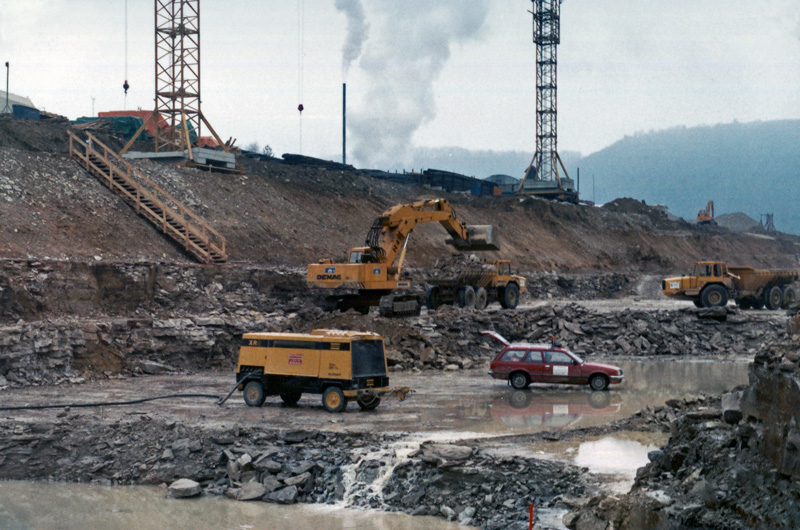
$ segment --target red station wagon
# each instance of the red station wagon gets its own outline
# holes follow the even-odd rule
[[[592,390],[607,390],[610,384],[620,383],[623,378],[623,371],[616,366],[585,361],[559,344],[545,344],[511,343],[494,331],[482,331],[483,334],[491,336],[502,343],[504,347],[490,365],[489,375],[494,379],[508,380],[514,389],[524,389],[531,383],[556,383],[589,385]]]

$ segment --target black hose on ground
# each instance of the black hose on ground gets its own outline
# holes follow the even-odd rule
[[[244,382],[237,381],[237,382],[231,390],[224,398],[220,397],[218,398],[217,403],[218,406],[222,406],[239,387]]]
[[[53,405],[34,405],[10,406],[0,407],[0,411],[27,410],[34,410],[58,408],[81,408],[92,407],[132,405],[157,400],[181,398],[208,399],[212,399],[217,400],[218,404],[224,402],[220,396],[207,394],[171,394],[166,395],[127,401],[106,402],[84,403],[55,404]]]

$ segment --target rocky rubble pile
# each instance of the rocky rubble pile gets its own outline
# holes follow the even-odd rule
[[[630,493],[621,497],[599,496],[564,517],[568,528],[583,530],[607,527],[649,529],[733,529],[800,528],[800,488],[796,485],[800,472],[800,431],[797,426],[800,419],[800,349],[797,342],[784,342],[772,345],[757,354],[750,370],[750,385],[725,394],[720,398],[699,403],[696,409],[677,415],[671,422],[671,437],[667,446],[648,455],[652,462],[640,470]]]
[[[238,355],[239,339],[243,333],[257,331],[307,332],[316,328],[354,329],[378,332],[386,339],[388,363],[393,370],[427,369],[457,370],[478,367],[495,356],[501,344],[481,334],[481,330],[495,330],[511,341],[547,342],[551,336],[581,356],[738,356],[754,354],[762,343],[785,337],[784,325],[777,318],[729,309],[722,312],[726,319],[704,318],[703,310],[687,309],[668,311],[627,310],[608,312],[591,311],[579,305],[569,304],[505,311],[478,312],[445,306],[431,314],[412,319],[373,318],[352,313],[326,313],[314,306],[305,306],[295,312],[279,310],[267,314],[242,309],[237,312],[216,311],[200,316],[159,317],[146,314],[130,318],[53,319],[17,323],[0,326],[0,375],[13,385],[55,383],[64,380],[115,373],[156,373],[210,369],[233,369]],[[297,303],[291,299],[283,307]]]
[[[271,431],[240,425],[214,430],[192,429],[180,424],[158,422],[145,415],[105,424],[90,415],[64,411],[56,423],[35,423],[4,420],[0,425],[0,444],[5,448],[0,459],[0,479],[30,479],[86,482],[103,485],[134,484],[170,485],[170,496],[221,495],[240,501],[260,501],[284,504],[303,503],[324,503],[437,516],[488,529],[527,529],[528,505],[533,502],[536,508],[563,507],[562,497],[586,497],[597,490],[597,483],[570,465],[525,458],[498,458],[472,446],[401,441],[397,435],[340,434],[315,431]]]
[[[447,305],[414,318],[390,319],[354,313],[324,313],[317,305],[319,295],[310,292],[300,271],[246,265],[234,267],[136,263],[120,264],[1,260],[0,269],[0,374],[13,384],[39,384],[110,372],[136,372],[147,360],[170,366],[179,371],[233,367],[238,354],[238,339],[241,333],[259,331],[307,332],[318,328],[351,329],[377,332],[386,339],[388,362],[395,369],[468,369],[480,365],[496,354],[500,345],[479,332],[494,329],[511,341],[546,342],[552,337],[582,356],[730,356],[753,355],[763,343],[786,337],[781,317],[778,313],[740,313],[735,309],[708,311],[691,308],[659,311],[634,309],[594,311],[577,304],[555,303],[506,311],[495,305],[482,312]],[[567,277],[542,274],[561,290],[546,293],[562,296],[567,285],[591,286],[592,291],[608,280],[613,291],[625,285],[625,277],[602,274],[569,284]]]
[[[639,275],[616,272],[607,272],[592,274],[565,274],[545,271],[525,274],[527,280],[528,295],[532,300],[553,299],[575,299],[588,300],[617,298],[627,295],[636,295],[635,282]]]
[[[732,307],[720,314],[691,308],[653,311],[628,309],[621,311],[602,312],[592,311],[575,304],[551,305],[513,311],[491,310],[483,313],[446,306],[427,316],[420,317],[406,328],[401,328],[387,335],[390,348],[395,351],[390,360],[402,368],[439,368],[450,369],[469,368],[488,359],[500,350],[499,343],[479,333],[483,330],[495,330],[510,341],[527,342],[549,342],[552,337],[581,356],[727,356],[753,355],[765,343],[786,337],[785,324],[777,317],[740,312]]]

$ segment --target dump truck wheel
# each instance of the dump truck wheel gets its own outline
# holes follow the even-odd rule
[[[794,304],[798,301],[799,294],[796,286],[792,285],[786,285],[783,290],[783,308],[788,309]]]
[[[509,380],[512,387],[517,390],[521,390],[527,388],[531,382],[527,373],[518,371],[511,374]]]
[[[338,387],[328,387],[324,392],[322,398],[322,402],[325,409],[329,412],[340,412],[344,410],[347,403],[342,390]]]
[[[292,391],[284,392],[279,395],[284,404],[291,406],[296,405],[299,401],[302,395],[302,392]]]
[[[257,381],[251,381],[246,384],[243,393],[244,401],[249,406],[258,407],[262,405],[265,399],[265,394],[261,382]]]
[[[374,394],[371,399],[368,397],[358,399],[357,402],[359,406],[362,410],[373,410],[378,407],[381,402],[381,398]]]
[[[589,378],[589,385],[593,391],[600,391],[607,390],[609,385],[609,381],[607,377],[601,374],[595,374]]]
[[[488,301],[488,294],[486,290],[482,287],[478,287],[475,292],[475,308],[478,310],[483,310],[487,307]]]
[[[726,289],[720,285],[710,285],[705,287],[701,293],[701,298],[703,307],[722,307],[728,304],[728,295]]]
[[[500,304],[503,309],[507,309],[507,307],[505,297],[505,289],[504,287],[501,287],[497,288],[497,298]]]
[[[437,286],[430,286],[426,293],[426,305],[429,309],[434,311],[441,306],[441,297],[440,288]]]
[[[696,299],[692,300],[692,301],[695,307],[700,308],[704,307],[702,301],[698,299]]]
[[[503,292],[503,299],[506,303],[502,307],[509,309],[514,309],[517,307],[519,300],[519,288],[516,283],[509,283],[505,288]]]
[[[475,307],[475,291],[472,286],[461,286],[458,291],[458,303],[460,307]]]
[[[739,300],[737,302],[738,307],[743,310],[747,310],[751,308],[752,307],[752,303],[750,299],[746,297]]]
[[[764,293],[764,305],[767,309],[771,310],[775,310],[780,308],[782,303],[783,297],[780,287],[776,286],[770,286],[772,287],[767,287]]]

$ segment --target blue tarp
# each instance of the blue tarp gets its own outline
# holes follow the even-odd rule
[[[22,119],[29,120],[40,121],[40,111],[34,108],[29,107],[21,105],[12,105],[13,115],[14,119]]]
[[[142,118],[131,116],[122,116],[118,117],[80,117],[72,123],[81,124],[97,120],[110,121],[115,132],[121,135],[124,139],[129,140],[143,124]],[[148,141],[148,135],[143,131],[139,136],[138,141]]]

